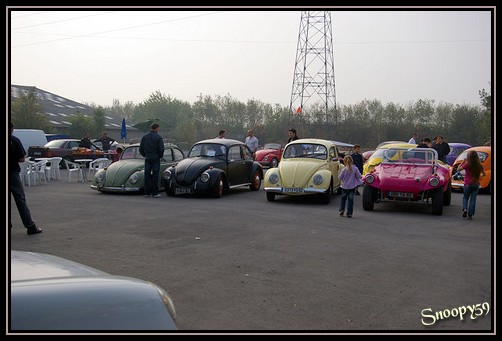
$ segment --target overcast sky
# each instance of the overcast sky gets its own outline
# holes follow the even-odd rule
[[[10,58],[11,84],[36,87],[75,101],[111,106],[116,98],[122,105],[129,100],[138,105],[157,90],[174,98],[194,103],[199,95],[229,95],[243,102],[253,99],[289,107],[291,95],[301,11],[293,10],[253,10],[239,11],[215,8],[193,11],[167,9],[151,11],[128,11],[121,9],[101,11],[85,11],[79,10],[21,11],[11,7]],[[405,104],[421,99],[458,104],[480,105],[478,90],[491,90],[492,61],[491,8],[463,10],[371,10],[343,11],[334,9],[331,13],[336,87],[336,104],[341,105],[355,104],[364,99]]]

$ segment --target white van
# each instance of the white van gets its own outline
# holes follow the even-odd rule
[[[36,129],[14,129],[13,135],[20,139],[27,154],[29,147],[36,146],[43,146],[47,143],[47,139],[44,131]]]

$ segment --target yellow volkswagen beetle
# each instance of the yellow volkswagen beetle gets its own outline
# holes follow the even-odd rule
[[[400,143],[394,143],[390,144],[386,144],[377,149],[371,156],[364,165],[363,168],[363,175],[365,175],[373,170],[375,166],[376,166],[382,162],[384,153],[387,149],[392,148],[414,148],[418,145],[416,144]],[[395,155],[396,159],[398,158],[398,155]]]
[[[292,196],[307,195],[318,195],[322,198],[322,202],[328,204],[334,191],[339,191],[340,187],[340,181],[338,176],[343,167],[338,158],[337,147],[336,142],[322,139],[298,139],[287,144],[283,152],[281,160],[278,167],[269,169],[264,176],[264,188],[268,201],[274,201],[276,195],[288,195]]]

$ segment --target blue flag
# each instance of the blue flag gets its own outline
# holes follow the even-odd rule
[[[121,137],[119,138],[123,139],[126,139],[127,135],[126,125],[125,118],[123,118],[121,128]]]

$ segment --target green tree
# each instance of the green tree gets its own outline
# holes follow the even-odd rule
[[[486,140],[494,135],[493,134],[492,101],[492,95],[484,89],[479,91],[480,100],[483,110],[480,116],[480,119],[477,126],[481,136],[480,137]]]
[[[45,134],[53,132],[52,125],[47,117],[44,113],[44,109],[39,102],[35,92],[31,91],[26,93],[23,93],[12,101],[11,108],[11,120],[15,127],[19,129],[39,129],[44,130]]]
[[[106,123],[105,116],[106,112],[105,109],[101,106],[99,106],[93,110],[93,115],[92,113],[93,120],[93,124],[88,127],[88,131],[91,136],[99,137],[102,135],[100,135],[105,129],[105,121]]]
[[[87,132],[89,133],[91,137],[95,136],[95,124],[94,120],[90,117],[80,112],[77,112],[68,119],[71,124],[68,130],[69,135],[73,138],[79,138],[83,137],[84,133]]]

